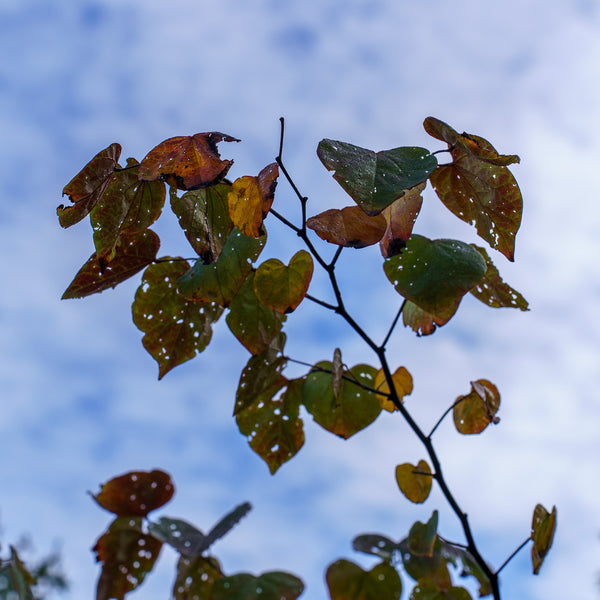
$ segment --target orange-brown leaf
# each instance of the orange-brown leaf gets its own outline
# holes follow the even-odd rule
[[[459,433],[466,434],[479,434],[491,423],[497,424],[500,419],[496,416],[500,403],[500,395],[495,385],[487,380],[481,379],[471,383],[471,392],[467,395],[459,397],[454,404],[453,413],[454,422]]]
[[[140,180],[147,180],[151,181],[161,178],[180,189],[189,190],[203,188],[217,183],[223,179],[234,162],[230,160],[221,160],[216,144],[222,141],[232,142],[241,140],[219,132],[199,133],[190,136],[180,136],[167,139],[151,150],[141,162],[138,175]]]
[[[405,367],[400,367],[392,374],[395,390],[399,400],[403,401],[404,396],[412,394],[413,388],[413,380],[411,375]],[[376,374],[374,386],[376,390],[385,394],[390,394],[390,389],[386,380],[383,369],[379,369]],[[397,408],[390,398],[378,394],[377,396],[380,406],[385,410],[389,412],[394,412]]]
[[[532,555],[533,570],[534,574],[538,574],[544,560],[552,544],[556,528],[556,523],[557,513],[555,506],[550,514],[541,504],[537,504],[534,511],[532,521],[532,530],[531,539],[533,540]]]
[[[439,318],[424,310],[412,302],[407,301],[402,312],[404,325],[411,328],[418,336],[424,336],[433,334],[437,327],[446,324],[452,316],[444,318]]]

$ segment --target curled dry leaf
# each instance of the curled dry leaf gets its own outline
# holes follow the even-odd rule
[[[550,514],[540,503],[535,508],[532,520],[532,530],[531,539],[533,540],[532,555],[533,570],[534,574],[538,574],[544,560],[552,544],[556,528],[556,523],[557,513],[555,506]]]
[[[497,424],[500,419],[496,416],[500,403],[500,395],[495,385],[487,380],[481,379],[471,383],[471,392],[467,395],[459,397],[454,404],[453,413],[454,422],[457,430],[463,434],[480,434],[491,423]]]

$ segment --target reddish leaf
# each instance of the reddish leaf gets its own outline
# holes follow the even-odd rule
[[[222,141],[232,142],[240,140],[218,132],[200,133],[191,136],[182,136],[170,138],[162,142],[148,153],[140,164],[139,179],[152,181],[161,178],[171,185],[183,190],[191,190],[206,187],[218,183],[225,177],[233,162],[232,160],[221,160],[216,144]]]
[[[328,242],[344,247],[361,248],[375,244],[381,239],[386,230],[386,219],[380,214],[370,217],[358,206],[352,206],[341,209],[330,209],[308,219],[306,223],[309,228],[315,231],[320,238]]]
[[[96,560],[103,563],[97,587],[97,600],[107,600],[112,599],[123,600],[126,594],[139,586],[143,581],[147,573],[151,571],[158,557],[163,543],[150,535],[142,534],[141,522],[140,518],[117,517],[106,532],[99,538],[93,549],[96,554]]]
[[[421,209],[423,199],[421,195],[426,186],[426,181],[405,191],[404,195],[385,209],[381,214],[385,218],[387,225],[385,232],[380,241],[380,250],[385,259],[400,253],[405,247],[412,233],[413,227],[416,220]]]
[[[452,317],[442,318],[437,317],[427,312],[412,302],[407,301],[402,312],[404,325],[409,327],[416,332],[418,336],[433,334],[437,327],[445,324]]]
[[[557,513],[555,506],[550,514],[540,503],[535,508],[532,521],[532,530],[531,539],[533,540],[532,555],[533,570],[534,574],[538,574],[544,560],[552,544],[556,528],[556,523]]]
[[[258,177],[246,176],[236,179],[228,195],[229,214],[234,226],[238,227],[243,234],[255,238],[263,235],[262,224],[272,205],[279,172],[277,163],[272,163],[266,167],[259,173]]]
[[[471,383],[471,392],[467,395],[459,397],[454,404],[453,413],[454,422],[458,431],[463,434],[479,434],[491,423],[497,424],[500,419],[496,416],[500,403],[500,396],[496,386],[487,380],[481,379]]]
[[[114,478],[102,485],[99,493],[92,496],[101,507],[119,516],[140,516],[144,517],[150,512],[167,503],[174,494],[174,486],[169,475],[161,470],[154,470],[150,472],[142,471],[133,471]]]
[[[218,320],[224,310],[216,304],[198,302],[187,300],[178,292],[177,281],[189,268],[189,264],[182,259],[162,262],[149,266],[144,273],[141,286],[137,290],[132,308],[133,320],[137,327],[145,333],[142,342],[146,349],[159,364],[159,379],[176,366],[195,357],[195,355],[205,349],[212,337],[212,324]]]
[[[62,203],[57,209],[60,225],[65,228],[69,227],[83,219],[94,207],[104,192],[117,165],[121,150],[121,146],[117,143],[113,143],[94,157],[63,189],[63,196],[68,195],[73,205],[65,207]]]
[[[326,579],[331,600],[399,600],[402,592],[402,582],[396,570],[387,562],[382,562],[378,564],[369,571],[364,571],[359,565],[343,559],[337,561],[329,566],[326,573]]]
[[[115,255],[111,262],[102,270],[95,253],[87,261],[79,271],[64,293],[61,299],[80,298],[112,288],[136,274],[155,260],[160,244],[160,238],[152,231],[148,229],[137,234],[121,236],[116,247]]]
[[[431,473],[431,469],[426,461],[420,460],[416,466],[409,463],[405,463],[397,466],[395,471],[396,481],[401,491],[407,499],[414,503],[423,503],[428,497],[431,490],[433,477]]]

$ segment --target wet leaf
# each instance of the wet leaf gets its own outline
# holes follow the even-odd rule
[[[218,132],[209,133],[199,133],[192,136],[180,136],[167,139],[151,150],[141,162],[138,175],[140,180],[152,181],[160,178],[182,190],[190,190],[207,187],[219,183],[226,175],[234,161],[221,159],[216,145],[222,141],[232,142],[240,140]]]
[[[228,196],[229,215],[233,223],[243,234],[255,238],[263,236],[262,224],[272,205],[279,172],[277,163],[272,163],[266,167],[259,173],[258,177],[248,176],[241,177],[234,181]]]
[[[190,191],[179,197],[175,187],[170,187],[171,207],[178,219],[179,223],[192,247],[205,264],[215,263],[220,255],[232,229],[233,225],[229,217],[227,195],[231,189],[231,183],[224,182],[207,188]]]
[[[69,227],[83,219],[94,207],[104,192],[118,163],[122,147],[117,143],[113,143],[94,157],[63,189],[63,196],[68,195],[72,205],[65,207],[62,203],[57,209],[60,225],[64,228]]]
[[[487,380],[482,379],[471,383],[471,392],[464,396],[457,398],[453,410],[453,416],[456,429],[462,434],[480,434],[491,423],[497,424],[500,420],[496,415],[500,405],[500,396],[496,386]]]
[[[421,236],[413,235],[403,253],[384,260],[384,272],[397,291],[408,300],[415,304],[438,320],[449,320],[456,311],[463,296],[479,282],[485,273],[486,267],[484,259],[474,248],[460,241],[446,239],[430,240]]]
[[[486,272],[484,276],[475,287],[471,289],[470,293],[483,303],[495,308],[504,307],[518,308],[522,311],[529,310],[528,303],[522,295],[507,284],[503,282],[496,267],[495,267],[485,249],[471,244],[482,256],[486,262]]]
[[[412,394],[413,388],[413,378],[405,367],[399,367],[392,375],[395,390],[399,400],[403,401],[404,396]],[[375,389],[385,394],[390,394],[390,389],[387,382],[383,369],[379,369],[376,374],[375,379]],[[389,412],[394,412],[397,408],[390,398],[381,395],[377,395],[378,402],[383,409]]]
[[[239,291],[232,301],[229,307],[230,311],[226,318],[227,323],[231,331],[245,348],[254,355],[265,351],[273,339],[280,331],[287,317],[282,314],[266,306],[258,300],[254,290],[255,273],[250,273]]]
[[[417,556],[423,556],[432,557],[434,552],[434,544],[437,539],[438,511],[433,511],[433,514],[426,524],[418,521],[414,523],[410,530],[408,538],[408,548],[412,555]]]
[[[409,463],[404,463],[397,466],[395,472],[396,480],[401,491],[407,499],[414,503],[423,503],[428,497],[431,490],[433,478],[430,467],[426,461],[420,460],[416,466]]]
[[[266,572],[258,577],[245,573],[237,574],[217,580],[214,585],[211,600],[294,600],[300,596],[304,589],[304,585],[300,579],[287,572]]]
[[[336,398],[333,388],[332,363],[327,360],[316,364],[313,371],[307,376],[303,390],[303,403],[316,422],[325,429],[338,436],[346,439],[368,426],[375,420],[381,411],[376,395],[370,391],[363,389],[360,385],[373,389],[376,370],[368,365],[357,365],[345,373],[340,385],[340,390]]]
[[[274,474],[282,464],[293,458],[304,444],[303,422],[299,414],[299,409],[302,399],[303,379],[288,382],[288,388],[278,397],[274,395],[269,399],[265,393],[258,396],[255,402],[236,414],[236,420],[241,433],[248,438],[249,445],[267,464],[271,473]],[[270,389],[275,390],[276,385]]]
[[[448,588],[440,589],[432,582],[426,579],[419,581],[413,589],[409,600],[472,600],[471,596],[465,588],[453,586]]]
[[[200,260],[178,280],[178,287],[183,296],[190,300],[213,303],[226,308],[231,302],[240,289],[246,278],[252,270],[252,264],[259,256],[266,242],[266,235],[260,238],[251,238],[244,235],[235,227],[230,234],[220,255],[214,264],[204,264]]]
[[[412,302],[407,301],[402,312],[404,325],[409,327],[416,332],[417,336],[424,336],[433,334],[438,326],[441,326],[448,322],[449,318],[440,319],[425,311]]]
[[[99,493],[91,496],[101,507],[119,516],[140,516],[144,517],[150,512],[166,504],[174,494],[174,486],[169,475],[165,472],[160,470],[154,470],[150,472],[144,471],[132,471],[116,477],[103,484]]]
[[[293,312],[306,296],[312,277],[314,267],[311,255],[304,250],[300,250],[292,257],[287,267],[277,259],[270,259],[259,265],[254,281],[254,290],[259,301],[265,305],[283,314]]]
[[[402,592],[402,582],[397,572],[389,563],[385,562],[378,564],[369,571],[365,571],[358,565],[347,560],[341,559],[330,565],[325,574],[331,600],[399,600]]]
[[[160,246],[160,239],[152,230],[146,230],[140,233],[121,237],[117,245],[115,255],[111,262],[102,271],[95,252],[79,271],[64,293],[61,299],[80,298],[112,288],[136,274],[154,261]]]
[[[307,227],[315,231],[320,238],[328,242],[344,247],[361,248],[372,245],[380,241],[386,231],[387,224],[385,218],[380,214],[373,216],[369,216],[358,206],[352,206],[341,209],[330,209],[308,219],[306,223]]]
[[[381,253],[384,258],[389,258],[401,252],[405,247],[412,233],[413,227],[422,206],[422,193],[426,186],[426,181],[405,191],[404,195],[386,208],[381,214],[386,219],[386,229],[380,241],[380,247]]]
[[[135,324],[144,334],[142,341],[143,345],[159,365],[159,380],[172,369],[182,363],[193,358],[209,344],[212,336],[212,326],[219,318],[224,309],[216,304],[188,301],[178,292],[177,283],[180,277],[188,271],[189,265],[185,260],[174,260],[170,262],[162,262],[149,266],[144,273],[141,286],[137,290],[132,308],[133,320]]]
[[[442,553],[442,544],[438,537],[435,542],[432,556],[420,556],[412,554],[409,549],[408,543],[408,539],[403,540],[399,545],[404,567],[409,576],[416,581],[425,580],[430,580],[439,589],[447,589],[452,586],[452,582],[447,564],[448,560]]]
[[[388,538],[378,534],[363,534],[354,538],[352,545],[354,550],[368,554],[378,556],[388,561],[392,558],[394,552],[398,550],[397,544]]]
[[[533,540],[532,551],[533,574],[538,574],[546,556],[552,544],[556,528],[557,512],[554,506],[550,514],[541,504],[537,504],[533,514],[531,539]]]
[[[427,180],[437,165],[437,159],[424,148],[410,147],[402,147],[376,153],[372,151],[347,143],[326,139],[319,143],[317,153],[324,166],[329,170],[334,172],[334,177],[342,187],[363,210],[367,215],[374,216],[403,195],[404,191]]]
[[[174,600],[211,600],[213,586],[216,581],[224,576],[220,566],[216,558],[210,556],[206,557],[200,556],[190,557],[182,555],[179,559],[177,566],[177,570],[175,582],[173,588],[173,596]]]
[[[103,563],[97,587],[97,600],[123,599],[127,593],[137,588],[152,569],[157,559],[163,543],[152,536],[142,533],[141,518],[134,519],[130,517],[117,517],[106,532],[100,537],[93,548],[97,561]]]

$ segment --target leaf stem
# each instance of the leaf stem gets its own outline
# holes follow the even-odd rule
[[[408,300],[404,299],[395,317],[385,338],[380,347],[385,348],[390,338],[405,307]]]
[[[518,553],[526,546],[529,541],[531,541],[531,537],[529,537],[521,543],[517,549],[511,554],[497,570],[496,572],[496,576],[501,572]]]
[[[443,414],[432,429],[428,436],[428,439],[431,439],[433,435],[436,430],[441,424],[445,418],[455,407],[467,398],[463,396],[453,403]]]

